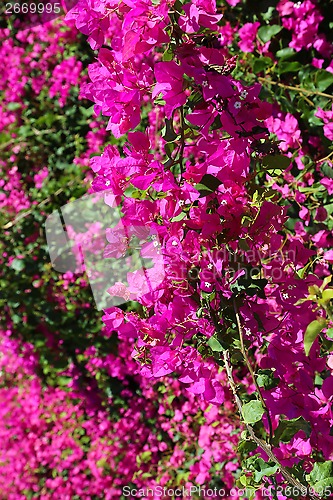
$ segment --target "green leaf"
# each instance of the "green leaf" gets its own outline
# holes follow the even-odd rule
[[[302,64],[296,61],[282,61],[277,65],[278,74],[282,74],[290,72],[297,72],[302,66]]]
[[[200,103],[204,101],[203,96],[202,98],[202,93],[200,92],[193,91],[189,97],[187,102],[190,108],[194,108],[196,106]]]
[[[267,68],[271,67],[273,63],[271,59],[266,57],[261,57],[259,58],[254,60],[253,67],[253,72],[255,73],[259,73],[263,71],[267,70]]]
[[[322,292],[322,297],[320,301],[326,303],[333,299],[333,289],[331,288],[332,289],[327,289]]]
[[[303,279],[305,275],[309,268],[313,265],[312,261],[310,261],[302,268],[298,270],[297,271],[297,275],[302,279]],[[302,303],[310,299],[307,298],[305,299],[301,299],[294,304],[295,305],[301,304]]]
[[[182,220],[186,217],[186,213],[184,212],[182,212],[176,216],[172,218],[171,217],[171,222],[177,222]]]
[[[324,205],[324,207],[329,215],[333,213],[333,203],[329,203],[329,204]]]
[[[15,325],[16,324],[17,324],[21,322],[21,318],[20,316],[16,314],[12,314],[11,319]]]
[[[27,125],[23,125],[19,127],[18,131],[19,135],[20,135],[24,137],[28,137],[30,135],[31,137],[32,133],[31,128]]]
[[[146,462],[150,461],[152,454],[152,452],[150,451],[146,451],[141,454],[141,460],[146,463]]]
[[[21,106],[21,104],[16,102],[11,102],[6,105],[8,106],[6,106],[9,111],[14,111],[20,108]]]
[[[306,476],[306,477],[310,484],[314,489],[320,496],[329,497],[332,491],[333,483],[333,461],[325,461],[327,462],[320,463],[316,462],[310,474]]]
[[[312,321],[308,326],[305,332],[304,337],[304,346],[305,354],[308,356],[312,346],[321,331],[322,331],[326,324],[326,319],[322,318],[319,318],[319,319]]]
[[[285,48],[280,50],[276,52],[276,57],[282,60],[283,59],[288,59],[294,56],[295,54],[295,50],[289,47],[287,47]]]
[[[284,170],[289,167],[290,163],[291,163],[291,159],[286,156],[282,155],[268,155],[263,158],[262,164],[268,169],[266,170],[275,170],[277,169]]]
[[[328,330],[327,328],[326,334],[329,338],[333,339],[333,328],[329,328]]]
[[[247,481],[248,479],[246,475],[244,474],[245,475],[241,475],[238,480],[242,486],[246,486],[247,485]]]
[[[277,464],[275,464],[268,462],[264,461],[262,458],[258,458],[257,461],[256,465],[259,466],[260,470],[255,470],[254,474],[254,478],[255,482],[259,483],[262,479],[263,477],[267,476],[271,476],[275,474],[279,468]]]
[[[214,176],[210,174],[205,174],[202,178],[200,182],[200,184],[204,185],[212,191],[215,191],[222,183],[221,181]]]
[[[211,337],[208,341],[207,343],[212,350],[212,351],[216,352],[220,352],[223,351],[223,348],[219,341],[214,337]]]
[[[239,239],[238,244],[239,248],[244,251],[246,251],[250,250],[250,248],[246,240],[244,239]]]
[[[256,496],[256,489],[253,487],[248,485],[246,488],[246,494],[248,498],[248,500],[254,500],[254,499]]]
[[[261,387],[262,387],[267,390],[267,389],[271,389],[277,386],[280,380],[274,377],[274,373],[270,370],[259,370],[258,374],[257,375],[257,382],[260,388]]]
[[[156,105],[165,106],[166,103],[163,97],[162,98],[162,93],[160,93],[154,100],[154,104]]]
[[[207,195],[212,193],[213,191],[210,189],[209,189],[204,185],[200,183],[199,183],[194,186],[194,188],[200,193],[200,197],[202,197],[207,196]]]
[[[256,400],[253,400],[248,403],[244,404],[242,408],[242,412],[244,420],[244,422],[248,424],[252,424],[257,422],[261,420],[262,417],[265,412],[260,401]]]
[[[125,190],[125,196],[128,197],[135,199],[145,199],[146,197],[146,191],[137,189],[132,186],[128,186],[130,187]]]
[[[262,14],[262,17],[265,21],[269,21],[272,17],[275,10],[276,9],[272,6],[270,6],[266,12]]]
[[[165,131],[162,137],[166,142],[171,142],[175,141],[178,136],[174,130],[173,125],[173,120],[171,119],[165,119]]]
[[[258,32],[258,36],[262,42],[266,43],[270,40],[276,35],[283,29],[283,27],[278,25],[267,25],[259,28]]]
[[[238,294],[244,292],[248,295],[251,296],[257,295],[262,298],[265,298],[265,294],[264,289],[268,282],[267,279],[261,278],[254,278],[250,273],[250,277],[246,277],[242,276],[238,278],[235,282],[230,285],[231,292]],[[252,268],[248,266],[249,274]]]
[[[23,260],[21,259],[17,259],[17,258],[13,260],[10,266],[13,269],[18,272],[22,271],[24,269],[25,265]]]
[[[331,179],[333,178],[333,169],[328,162],[324,162],[321,166],[321,170],[324,176],[325,176]]]
[[[163,52],[162,60],[165,61],[170,61],[174,59],[174,54],[170,46],[165,50],[164,54]]]
[[[253,478],[256,483],[260,483],[265,476],[271,476],[275,474],[278,470],[278,465],[272,462],[266,461],[261,458],[258,454],[256,454],[247,458],[244,462],[244,467],[249,471],[253,471]]]
[[[172,157],[172,152],[174,151],[176,144],[174,142],[170,142],[170,143],[165,144],[164,148],[166,153],[169,159],[170,158]]]
[[[245,440],[240,440],[238,445],[237,448],[238,452],[244,455],[248,455],[251,452],[257,449],[257,444],[252,441],[253,440],[247,439],[243,439]]]
[[[318,105],[317,104],[316,108],[310,111],[308,107],[307,108],[307,118],[309,122],[312,126],[320,126],[320,128],[323,124],[322,120],[316,116],[314,115],[316,114]],[[304,100],[305,96],[303,96],[300,98]],[[304,105],[308,106],[308,103],[305,103]],[[299,103],[303,102],[300,99]],[[325,102],[324,107],[326,104]]]
[[[319,91],[324,92],[329,86],[333,84],[333,74],[323,69],[316,72],[315,77],[315,83],[316,87]]]
[[[304,431],[307,437],[309,437],[311,433],[311,427],[309,423],[302,417],[297,418],[288,420],[282,420],[277,428],[274,433],[274,441],[278,444],[279,442],[283,442],[288,443],[296,433],[300,430]]]
[[[59,376],[58,378],[57,376],[57,382],[59,386],[67,386],[70,380],[70,378],[68,377],[63,376]]]
[[[210,174],[205,174],[202,178],[200,182],[194,186],[200,193],[200,197],[205,196],[213,192],[218,188],[221,183],[221,181],[214,176]]]

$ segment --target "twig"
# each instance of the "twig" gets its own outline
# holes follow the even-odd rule
[[[322,158],[316,161],[316,163],[320,163],[327,160],[333,155],[333,151],[325,157]]]
[[[180,184],[182,180],[183,170],[183,159],[185,143],[184,130],[184,113],[183,106],[181,106],[180,109],[180,116],[181,136],[181,145],[179,154],[180,172],[181,175]]]
[[[10,139],[10,140],[4,143],[0,144],[0,150],[6,149],[6,147],[7,147],[15,142],[15,140],[14,139]]]
[[[271,461],[273,461],[279,468],[282,475],[289,484],[298,489],[298,490],[304,498],[307,494],[312,500],[320,500],[320,497],[311,492],[310,488],[308,488],[301,483],[289,473],[287,469],[280,463],[273,453],[270,445],[256,435],[251,425],[245,423],[245,426],[252,440],[264,451]],[[229,352],[230,351],[226,350],[223,353],[225,367],[230,387],[232,392],[239,412],[244,421],[244,418],[242,408],[242,403],[237,392],[237,387],[233,378],[232,369]]]
[[[233,304],[239,335],[241,347],[241,352],[245,361],[247,367],[250,373],[252,379],[257,391],[260,401],[267,416],[268,423],[269,427],[269,443],[272,443],[273,434],[273,430],[272,423],[267,405],[262,395],[261,390],[256,379],[252,366],[247,355],[247,352],[245,348],[244,342],[243,331],[241,323],[238,308],[235,299],[233,299]]]
[[[262,82],[277,86],[290,90],[296,91],[303,94],[308,95],[316,95],[328,98],[332,100],[333,100],[333,96],[322,92],[309,90],[299,87],[287,85],[282,83],[271,80],[267,78],[262,77],[258,77],[258,80]]]
[[[7,222],[2,228],[6,230],[11,228],[21,220],[30,215],[35,209],[40,207],[46,204],[51,201],[52,197],[53,196],[57,196],[61,193],[67,188],[75,183],[78,179],[77,178],[67,183],[66,187],[64,187],[60,188],[38,204],[34,206],[28,210],[24,212],[19,214],[16,218],[11,221]]]

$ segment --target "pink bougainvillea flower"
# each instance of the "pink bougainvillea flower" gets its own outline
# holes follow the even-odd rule
[[[166,117],[170,118],[175,109],[185,104],[187,96],[184,90],[183,69],[173,61],[156,63],[155,70],[155,76],[157,82],[152,94],[153,99],[161,93],[166,102],[165,109]]]
[[[254,22],[256,23],[245,23],[238,31],[238,32],[240,39],[239,45],[240,49],[244,52],[253,52],[253,51],[255,47],[255,40],[257,32],[259,28],[260,24],[259,22]]]
[[[190,3],[183,4],[183,8],[185,15],[180,17],[179,21],[179,25],[181,29],[187,33],[194,33],[198,31],[203,28],[215,30],[217,26],[217,23],[221,20],[223,16],[219,14],[216,14],[216,11],[213,7],[213,2],[202,2],[194,0]]]
[[[330,251],[325,252],[323,256],[323,260],[324,259],[329,262],[332,263],[333,263],[333,250],[328,250]]]

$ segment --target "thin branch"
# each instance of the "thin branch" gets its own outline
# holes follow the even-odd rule
[[[237,325],[241,346],[241,352],[245,361],[247,367],[250,373],[252,379],[257,391],[262,406],[266,413],[269,427],[269,443],[272,444],[273,432],[273,427],[268,408],[265,401],[263,397],[254,372],[246,351],[244,343],[243,329],[241,324],[240,317],[237,305],[235,299],[233,299],[233,305],[236,318]]]
[[[333,151],[325,157],[322,158],[316,161],[316,163],[320,163],[327,160],[332,157],[333,153]]]
[[[51,201],[52,197],[53,196],[57,196],[62,193],[65,189],[74,184],[78,179],[76,178],[67,183],[66,187],[64,187],[60,188],[38,204],[34,206],[30,209],[24,212],[19,214],[16,218],[2,226],[2,229],[9,229],[15,225],[21,220],[28,216],[37,208],[39,208]]]
[[[285,89],[290,90],[296,91],[303,94],[308,95],[316,95],[328,98],[329,99],[333,100],[333,96],[322,92],[310,90],[305,89],[301,87],[292,86],[277,82],[267,78],[262,77],[258,77],[258,80],[264,83],[266,83],[272,85],[278,86]]]
[[[10,140],[4,143],[0,144],[0,150],[6,149],[9,146],[15,142],[15,140],[13,139]]]
[[[280,463],[273,453],[270,445],[256,435],[251,425],[245,423],[245,426],[252,440],[264,451],[271,461],[273,461],[279,468],[282,475],[289,484],[298,489],[302,496],[308,496],[314,500],[320,500],[319,496],[311,492],[310,488],[306,487],[290,474],[288,470]],[[237,387],[232,374],[232,364],[231,366],[229,351],[225,350],[223,353],[225,367],[230,387],[232,392],[239,412],[244,421],[244,418],[242,408],[242,403],[237,392]]]
[[[182,105],[180,108],[180,116],[181,136],[181,144],[179,156],[180,169],[181,177],[180,182],[182,181],[182,177],[184,172],[183,167],[183,159],[185,143],[184,128],[184,110]]]

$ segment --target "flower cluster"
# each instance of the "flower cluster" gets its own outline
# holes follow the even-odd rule
[[[101,21],[94,17],[94,30],[104,31],[109,48],[100,48],[97,61],[89,69],[90,82],[82,90],[84,96],[94,101],[96,111],[110,117],[108,128],[118,138],[128,132],[128,142],[121,151],[110,146],[92,164],[96,176],[92,186],[94,191],[113,190],[112,203],[108,194],[105,202],[121,206],[123,226],[149,226],[158,236],[164,261],[165,278],[160,284],[158,265],[149,273],[159,286],[140,296],[145,275],[128,273],[128,282],[111,286],[108,293],[137,297],[139,307],[125,310],[114,308],[106,310],[103,319],[109,332],[118,332],[121,339],[137,338],[132,355],[141,363],[141,374],[154,379],[173,373],[194,393],[213,403],[223,403],[228,380],[219,372],[207,367],[213,358],[219,366],[224,349],[239,352],[238,342],[246,342],[253,350],[260,370],[269,372],[271,377],[259,393],[264,400],[264,427],[271,435],[283,425],[284,417],[306,421],[309,427],[297,427],[284,448],[277,442],[276,455],[283,465],[291,466],[305,460],[310,471],[314,450],[320,450],[325,461],[332,458],[332,440],[328,431],[332,415],[327,399],[332,376],[317,339],[307,348],[308,325],[319,324],[329,329],[331,320],[328,303],[322,301],[315,310],[308,296],[309,290],[321,290],[322,280],[330,274],[327,261],[322,261],[309,270],[313,258],[323,255],[317,239],[306,232],[300,221],[292,232],[287,229],[287,207],[282,201],[294,196],[300,209],[298,216],[308,227],[313,213],[315,221],[324,221],[328,212],[312,205],[301,206],[316,179],[305,163],[320,143],[313,133],[305,144],[297,116],[259,98],[261,87],[257,82],[245,86],[239,77],[241,69],[234,54],[227,49],[223,34],[229,28],[214,2],[194,0],[184,5],[145,1],[140,4],[140,22],[134,22],[126,1],[109,11],[109,23],[121,21],[122,43],[118,34],[106,34]],[[314,48],[326,59],[332,49],[324,35],[313,39],[323,18],[313,2],[302,3],[280,2],[277,8],[284,28],[294,35],[288,47],[296,51]],[[270,33],[257,22],[242,25],[237,34],[240,38],[239,49],[249,53],[256,48],[270,57],[271,37],[283,29],[276,25]],[[79,3],[69,16],[81,28],[84,3]],[[325,121],[324,133],[329,139],[330,112],[319,110],[316,115]],[[113,230],[112,244],[118,249],[117,235]],[[275,135],[277,143],[269,142],[268,131]],[[322,389],[318,389],[316,375],[320,372]],[[102,44],[94,39],[91,44],[95,49]],[[292,174],[293,164],[301,175]],[[259,186],[263,179],[267,188]],[[276,179],[276,170],[283,175]],[[330,236],[329,229],[321,235]],[[127,40],[133,40],[130,50]]]
[[[81,169],[86,170],[91,154],[97,154],[107,135],[99,119],[86,120],[87,114],[72,113],[71,104],[78,82],[85,84],[85,75],[71,72],[81,70],[81,62],[71,56],[80,41],[70,22],[63,23],[60,30],[57,23],[36,27],[8,39],[9,32],[3,32],[2,57],[5,81],[0,109],[4,117],[1,172],[1,222],[5,227],[1,249],[1,283],[7,283],[5,300],[0,298],[4,314],[1,321],[5,328],[0,334],[0,399],[1,427],[0,490],[3,497],[15,499],[33,495],[42,498],[92,497],[121,499],[123,487],[132,482],[138,487],[154,487],[161,483],[172,486],[177,482],[188,488],[196,484],[222,482],[228,495],[234,483],[239,464],[235,450],[238,438],[239,423],[233,412],[230,394],[213,381],[225,406],[219,409],[196,395],[205,393],[213,401],[216,393],[202,376],[198,385],[180,382],[161,365],[159,383],[152,383],[140,374],[138,364],[131,357],[133,339],[117,340],[110,330],[103,332],[88,300],[87,280],[71,271],[61,275],[50,274],[50,266],[44,250],[45,242],[40,227],[43,220],[38,204],[56,190],[63,190],[65,181],[78,184]],[[136,159],[144,174],[149,155],[149,141],[140,134],[130,139],[138,152]],[[71,134],[80,133],[73,150],[66,151],[61,134],[69,119],[74,128],[67,133],[66,142],[70,144]],[[97,222],[75,234],[78,242],[93,235]],[[224,381],[226,376],[208,361],[204,370],[213,372],[216,380]],[[192,349],[193,365],[202,370],[197,352]],[[156,109],[151,113],[151,138],[155,118],[161,120]],[[64,167],[59,158],[74,176],[61,178]],[[113,153],[120,163],[116,148],[111,148],[110,163]],[[60,203],[57,199],[47,210],[56,209]],[[96,173],[99,167],[99,157],[95,157]],[[143,175],[136,183],[143,188]],[[180,465],[184,471],[183,478],[179,474]],[[105,351],[100,347],[104,336]],[[201,446],[207,447],[203,458]],[[87,171],[87,181],[93,176]],[[82,112],[87,113],[81,100]]]
[[[114,382],[113,387],[120,395],[110,394],[108,406],[118,406],[118,412],[112,414],[104,408],[89,405],[87,399],[75,385],[75,372],[72,373],[74,384],[71,391],[52,387],[43,388],[36,374],[38,359],[31,345],[18,342],[11,338],[11,330],[1,332],[0,387],[1,398],[0,413],[1,458],[0,479],[1,491],[8,498],[20,498],[26,494],[39,494],[43,499],[62,498],[73,495],[88,498],[94,495],[100,498],[113,499],[122,498],[122,489],[134,480],[137,488],[153,488],[160,484],[173,486],[175,480],[181,481],[184,487],[189,488],[196,484],[209,484],[213,479],[213,472],[216,464],[226,464],[219,473],[224,482],[227,496],[234,483],[233,473],[239,467],[235,449],[237,435],[232,414],[232,405],[228,398],[222,411],[203,402],[199,404],[195,396],[185,393],[182,384],[175,379],[164,377],[158,387],[139,376],[137,364],[130,359],[130,349],[127,342],[120,342],[117,355],[110,354],[101,360],[93,347],[86,352],[89,373],[106,371]],[[183,478],[178,477],[180,466],[184,471]]]
[[[260,486],[313,485],[318,494],[323,483],[331,484],[332,438],[332,386],[333,290],[331,286],[333,189],[331,88],[333,83],[330,42],[319,5],[311,0],[296,3],[282,0],[265,12],[250,13],[241,2],[231,0],[221,9],[214,0],[168,1],[80,0],[64,21],[86,35],[96,57],[88,68],[88,78],[80,76],[82,60],[67,54],[52,52],[53,26],[38,27],[43,44],[39,44],[33,32],[16,35],[31,48],[27,54],[13,42],[5,42],[3,52],[19,69],[4,73],[12,88],[4,92],[3,104],[14,103],[2,112],[5,125],[14,135],[20,114],[28,106],[24,99],[27,83],[33,96],[43,96],[48,77],[47,97],[60,97],[59,108],[67,109],[72,86],[81,83],[80,98],[93,101],[95,114],[108,117],[106,128],[113,136],[101,154],[97,151],[108,135],[100,129],[103,118],[91,118],[86,154],[81,151],[75,130],[75,164],[87,166],[92,152],[99,153],[91,159],[90,193],[105,193],[105,206],[121,212],[121,224],[105,230],[104,261],[124,258],[132,239],[145,235],[138,261],[150,256],[152,266],[127,271],[127,280],[108,283],[107,294],[124,300],[122,307],[106,307],[103,314],[104,329],[80,319],[91,307],[84,294],[86,277],[77,278],[78,269],[64,275],[56,290],[48,288],[48,307],[55,302],[57,315],[73,311],[73,320],[63,322],[60,335],[51,313],[35,330],[45,338],[59,368],[56,384],[44,387],[35,374],[40,365],[48,381],[52,381],[43,351],[36,357],[30,344],[12,340],[18,310],[28,318],[29,311],[12,301],[7,333],[3,335],[3,376],[13,384],[2,388],[5,403],[2,407],[3,465],[0,480],[9,499],[27,492],[45,497],[120,498],[122,486],[131,483],[138,487],[208,485],[223,485],[231,498],[231,487],[248,488],[251,498],[261,498]],[[15,193],[0,200],[8,210],[27,208],[30,198],[19,195],[22,177],[15,163],[23,145],[15,143],[16,150],[7,155],[12,170],[4,163],[4,189]],[[87,227],[67,230],[78,244],[88,239],[91,251],[101,221],[95,220]],[[29,175],[37,190],[49,182],[51,168],[44,157],[39,169],[33,164]],[[22,63],[28,61],[35,70],[43,47],[53,54],[51,66],[42,56],[40,64],[45,73],[32,78]],[[3,253],[8,268],[18,272],[24,267],[24,255]],[[26,290],[27,301],[43,284],[46,274],[33,274],[32,283]],[[12,483],[5,482],[12,468],[14,452],[20,458]],[[79,323],[83,331],[74,342],[71,335]],[[17,356],[21,348],[24,368],[20,369]],[[26,240],[27,244],[36,237],[36,227]],[[46,114],[45,121],[52,128],[53,118]],[[57,37],[74,37],[74,31]]]

